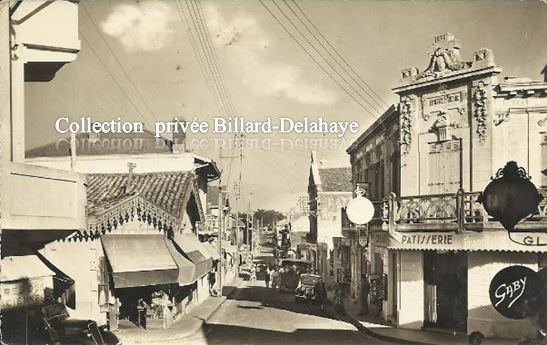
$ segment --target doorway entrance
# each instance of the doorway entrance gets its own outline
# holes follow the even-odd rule
[[[428,251],[424,253],[424,274],[425,326],[431,326],[454,331],[466,331],[467,321],[467,252]]]

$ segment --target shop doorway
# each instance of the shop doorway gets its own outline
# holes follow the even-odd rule
[[[453,331],[461,331],[465,333],[467,326],[467,252],[428,251],[424,253],[424,274],[425,326],[436,327]]]

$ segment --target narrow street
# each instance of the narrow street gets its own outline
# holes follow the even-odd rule
[[[226,302],[217,310],[196,335],[187,339],[172,342],[171,344],[239,344],[345,344],[389,344],[377,339],[366,336],[358,332],[351,324],[336,320],[322,312],[316,307],[295,303],[293,294],[287,293],[280,293],[273,289],[265,287],[264,281],[247,281],[229,296]],[[273,258],[272,253],[273,243],[268,235],[262,237],[262,252],[256,257],[268,261]]]

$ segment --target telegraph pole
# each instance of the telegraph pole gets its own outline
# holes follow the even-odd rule
[[[241,263],[240,246],[241,241],[240,237],[239,220],[240,222],[239,215],[239,203],[241,188],[242,173],[243,159],[243,133],[238,140],[239,152],[239,176],[238,181],[236,184],[236,188],[234,188],[235,192],[236,201],[235,205],[236,221],[236,227],[235,225],[236,233],[236,273],[238,279],[239,277]]]
[[[223,278],[222,280],[223,272],[223,263],[222,242],[224,222],[224,192],[221,185],[219,187],[218,211],[218,250],[220,258],[217,270],[219,274],[219,287],[222,294],[223,286]]]
[[[249,244],[249,248],[252,256],[254,256],[253,249],[253,239],[251,236],[252,223],[250,226],[251,218],[251,213],[250,215],[251,209],[251,201],[252,193],[249,193],[248,207],[247,214],[247,237]]]

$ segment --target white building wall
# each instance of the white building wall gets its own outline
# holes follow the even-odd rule
[[[475,331],[479,331],[487,337],[520,338],[527,336],[533,336],[536,330],[532,321],[528,320],[513,320],[506,318],[497,312],[491,304],[489,293],[489,284],[497,272],[506,267],[513,265],[521,265],[526,266],[537,271],[538,267],[538,255],[534,253],[498,252],[470,252],[468,256],[468,310],[467,333],[469,334]]]
[[[87,318],[95,320],[100,324],[106,324],[106,313],[101,313],[99,309],[98,289],[99,279],[99,258],[104,255],[100,239],[90,241],[59,241],[50,243],[43,249],[42,254],[63,272],[75,281],[76,309],[68,309],[71,317],[78,318]]]
[[[400,251],[399,255],[400,275],[398,281],[399,285],[398,290],[398,326],[402,328],[411,329],[422,329],[424,318],[424,286],[423,263],[423,252],[419,251]]]

